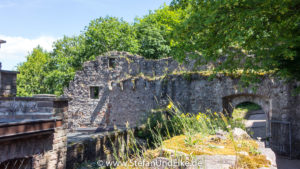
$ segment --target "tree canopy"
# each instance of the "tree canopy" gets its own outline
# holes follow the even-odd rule
[[[29,96],[33,94],[44,93],[51,93],[51,91],[49,91],[49,87],[46,83],[46,79],[48,72],[46,64],[50,61],[50,56],[48,52],[44,51],[41,47],[38,46],[37,48],[33,49],[32,53],[31,53],[26,57],[27,61],[18,66],[18,71],[21,73],[18,75],[17,82],[17,87],[18,95],[25,96]]]
[[[172,56],[179,61],[183,61],[188,57],[197,61],[198,65],[213,63],[215,72],[226,71],[232,73],[242,70],[242,79],[253,82],[257,72],[267,72],[278,75],[288,80],[300,80],[300,58],[299,53],[300,35],[300,2],[291,0],[269,0],[265,1],[257,0],[173,0],[169,6],[165,5],[141,18],[137,18],[133,24],[115,17],[102,17],[92,20],[80,35],[71,37],[66,36],[56,41],[53,45],[53,51],[48,52],[39,47],[35,48],[27,57],[27,61],[18,66],[18,96],[26,96],[42,93],[49,93],[58,95],[63,94],[63,90],[73,78],[76,71],[81,69],[83,62],[94,59],[101,54],[114,50],[131,52],[133,54],[138,54],[150,59],[157,59]]]
[[[89,25],[86,29],[84,33],[85,40],[86,56],[89,56],[90,58],[94,58],[99,55],[109,51],[115,50],[120,51],[127,51],[133,53],[137,53],[139,48],[138,40],[136,38],[136,32],[133,26],[126,22],[120,19],[113,17],[99,18],[91,21]]]
[[[130,24],[123,20],[115,17],[102,17],[92,20],[90,23],[79,36],[68,37],[66,36],[54,42],[52,52],[45,51],[40,47],[35,48],[27,57],[27,61],[18,66],[18,70],[20,73],[18,76],[18,96],[29,96],[34,94],[49,93],[59,95],[63,94],[64,89],[74,77],[76,71],[81,69],[82,64],[86,61],[95,59],[96,57],[109,51],[117,50],[118,51],[126,51],[135,54],[143,55],[147,58],[151,59],[155,59],[169,56],[170,50],[170,39],[166,35],[168,32],[163,25],[155,21],[155,17],[163,18],[166,16],[173,15],[174,13],[164,15],[164,13],[157,15],[156,12],[147,14],[144,18],[136,19],[136,23]],[[163,7],[160,11],[170,10]]]
[[[300,39],[299,35],[300,25],[300,1],[286,0],[269,0],[265,1],[257,0],[213,0],[209,1],[203,0],[174,0],[171,4],[173,9],[183,9],[187,12],[187,16],[181,25],[175,29],[174,38],[179,45],[173,54],[181,59],[187,56],[187,54],[197,60],[199,64],[204,64],[208,62],[219,62],[216,65],[216,70],[225,70],[235,71],[242,69],[246,72],[242,75],[248,75],[254,72],[261,71],[272,71],[287,79],[295,79],[300,80],[299,71],[300,58],[299,57],[299,49]]]

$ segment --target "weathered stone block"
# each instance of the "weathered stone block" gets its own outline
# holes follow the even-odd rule
[[[49,107],[53,108],[53,101],[38,101],[37,104],[38,107]]]

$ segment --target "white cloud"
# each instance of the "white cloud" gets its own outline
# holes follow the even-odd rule
[[[42,36],[34,39],[30,39],[22,37],[14,37],[2,35],[0,35],[0,39],[5,40],[6,40],[6,43],[2,44],[0,50],[0,60],[2,63],[2,69],[9,70],[15,70],[17,65],[22,62],[26,61],[26,56],[31,52],[33,48],[37,47],[39,45],[44,49],[48,51],[51,51],[53,42],[59,38],[57,38],[49,36]]]

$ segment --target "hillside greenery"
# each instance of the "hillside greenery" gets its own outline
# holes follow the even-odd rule
[[[125,51],[143,56],[147,58],[156,59],[172,56],[179,61],[186,61],[187,57],[197,60],[198,65],[210,63],[214,66],[214,73],[225,71],[230,72],[242,71],[242,79],[246,84],[257,82],[257,72],[270,72],[286,80],[300,80],[299,36],[300,32],[300,2],[291,0],[270,0],[266,1],[254,0],[250,1],[242,0],[205,1],[201,0],[173,0],[170,5],[165,5],[154,11],[150,11],[148,15],[135,19],[135,23],[129,23],[119,18],[113,17],[102,17],[92,20],[79,35],[70,37],[66,36],[54,42],[52,52],[46,51],[37,46],[27,57],[26,62],[20,64],[17,69],[20,73],[17,80],[18,96],[30,96],[34,94],[46,93],[59,95],[63,94],[63,90],[74,77],[76,71],[81,69],[83,62],[94,59],[98,56],[112,50]]]

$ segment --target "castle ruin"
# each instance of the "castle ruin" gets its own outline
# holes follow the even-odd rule
[[[242,102],[249,101],[260,105],[266,114],[267,118],[266,132],[274,150],[280,153],[287,154],[292,153],[295,157],[300,155],[300,95],[292,95],[292,91],[297,87],[297,83],[285,83],[284,81],[266,76],[261,76],[261,81],[256,90],[249,88],[240,89],[239,84],[240,79],[223,75],[218,76],[211,81],[205,71],[200,69],[195,70],[193,63],[184,64],[180,64],[172,59],[168,58],[157,60],[150,60],[124,52],[111,52],[103,56],[98,57],[97,60],[85,62],[81,71],[76,72],[75,78],[70,84],[69,88],[65,90],[65,95],[70,98],[68,115],[69,121],[69,131],[89,130],[96,131],[108,130],[116,126],[119,128],[123,128],[127,126],[134,127],[139,126],[152,110],[166,106],[170,99],[181,105],[185,112],[195,113],[200,112],[206,112],[207,108],[214,112],[226,112],[231,113],[234,107]]]

